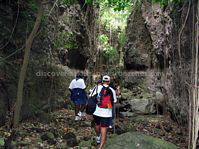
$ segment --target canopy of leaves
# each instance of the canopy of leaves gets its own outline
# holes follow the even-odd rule
[[[98,40],[99,40],[99,46],[101,50],[102,48],[103,54],[103,55],[105,58],[110,60],[110,58],[112,62],[117,62],[118,59],[119,61],[119,54],[117,48],[119,47],[115,46],[115,43],[119,43],[122,46],[124,44],[125,40],[124,35],[125,37],[125,29],[127,25],[127,21],[128,17],[132,11],[133,7],[131,6],[133,5],[131,1],[129,0],[101,0],[99,1],[100,11],[100,16],[98,20],[98,22],[102,29],[102,31],[100,32]]]
[[[130,13],[131,12],[126,9],[119,12],[115,12],[113,8],[105,8],[101,11],[99,12],[101,13],[100,22],[101,24],[105,25],[107,30],[111,27],[113,30],[117,30],[119,28],[122,30],[124,30],[127,24],[126,22],[128,17]]]
[[[112,61],[116,61],[118,58],[118,54],[116,49],[112,47],[109,43],[109,39],[107,35],[103,34],[99,36],[100,48],[103,49],[103,54],[105,58],[110,58]]]
[[[106,4],[110,7],[112,7],[115,11],[119,11],[124,10],[128,5],[129,7],[130,1],[131,0],[105,0],[105,4]]]

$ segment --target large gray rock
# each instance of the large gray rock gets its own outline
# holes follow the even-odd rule
[[[156,99],[156,95],[154,98],[154,95],[150,93],[139,87],[135,87],[130,90],[131,89],[125,89],[127,88],[122,89],[121,96],[121,100],[124,106],[125,105],[130,105],[130,109],[125,111],[121,111],[124,113],[120,113],[124,116],[134,116],[135,113],[142,114],[152,114],[156,112],[155,106],[156,100],[160,100],[159,99]],[[133,112],[134,114],[131,113]],[[129,112],[126,112],[127,111]]]
[[[106,144],[105,145],[104,149],[177,149],[177,146],[169,142],[162,140],[161,139],[150,136],[148,136],[138,132],[129,132],[125,133],[107,140]]]
[[[150,114],[155,113],[155,108],[154,103],[155,105],[154,100],[153,100],[149,98],[136,99],[138,98],[134,99],[133,99],[129,101],[129,103],[131,106],[132,111],[136,112],[134,113]]]

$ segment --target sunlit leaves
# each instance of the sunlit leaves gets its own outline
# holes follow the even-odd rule
[[[88,4],[92,4],[93,2],[93,0],[85,0],[85,3]]]
[[[106,25],[106,29],[109,30],[110,28],[111,27],[113,31],[116,31],[118,29],[124,30],[126,26],[127,23],[126,22],[128,17],[130,13],[131,12],[126,9],[122,11],[115,11],[111,8],[107,8],[100,11],[101,16],[100,19],[100,23],[104,25],[105,27]]]
[[[120,11],[125,9],[131,2],[130,0],[98,0],[95,2],[102,4],[102,2],[105,6],[106,4],[106,7],[112,8],[116,11]],[[92,4],[94,0],[85,0],[85,3],[88,4]]]
[[[107,45],[108,43],[108,37],[105,35],[103,34],[99,36],[99,40],[101,45]]]
[[[119,36],[119,42],[122,47],[125,45],[126,40],[126,36],[125,32],[121,32],[118,36]]]
[[[112,59],[113,61],[117,59],[118,58],[118,54],[117,49],[114,48],[110,45],[108,36],[104,34],[100,35],[99,38],[100,48],[102,49],[103,53],[101,54],[105,55],[103,56],[109,59]]]
[[[108,5],[111,7],[116,11],[120,11],[125,9],[125,6],[126,8],[129,4],[130,0],[108,0]]]

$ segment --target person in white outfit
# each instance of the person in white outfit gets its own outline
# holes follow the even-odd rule
[[[97,91],[98,95],[98,104],[97,104],[95,112],[94,111],[93,116],[95,123],[95,129],[97,137],[96,138],[97,143],[100,143],[100,149],[102,149],[104,145],[105,144],[107,131],[110,125],[111,125],[112,115],[112,110],[113,104],[117,102],[116,94],[115,90],[110,87],[109,88],[110,81],[110,77],[108,76],[103,76],[103,80],[102,78],[103,84],[99,86]],[[111,100],[109,103],[109,99]]]
[[[85,90],[86,86],[85,83],[83,79],[83,75],[82,73],[78,73],[76,76],[76,78],[72,80],[69,86],[69,89],[71,93],[71,99],[75,105],[75,120],[78,121],[76,120],[81,120],[83,115],[84,116],[85,116],[84,112],[83,112],[85,108],[87,96]]]

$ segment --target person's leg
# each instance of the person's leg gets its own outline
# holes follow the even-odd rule
[[[96,134],[99,138],[100,134],[100,125],[96,125],[95,128]]]
[[[86,96],[86,92],[85,92],[83,97],[81,99],[81,104],[80,111],[82,114],[82,116],[85,116],[85,112],[84,112],[86,107],[87,97]]]
[[[75,115],[76,117],[79,111],[79,106],[77,105],[75,105]]]
[[[101,136],[100,149],[102,149],[106,141],[106,139],[107,129],[109,128],[105,127],[101,127]]]
[[[81,118],[78,114],[80,110],[80,106],[76,104],[75,107],[75,120],[78,121],[76,120],[81,120]]]
[[[97,138],[96,136],[96,142],[99,143],[100,143],[100,117],[93,115],[93,116],[95,123],[95,130]]]
[[[84,112],[85,108],[85,105],[81,105],[80,110],[82,112]]]
[[[106,141],[106,137],[108,128],[110,126],[112,118],[110,117],[108,118],[101,118],[100,125],[101,123],[101,128],[100,133],[101,131],[101,136],[100,149],[102,149]]]
[[[99,144],[101,143],[101,129],[100,125],[96,125],[95,127],[96,137],[96,143]]]
[[[86,113],[84,112],[86,107],[85,105],[81,105],[80,110],[82,118],[83,117],[85,117]]]

